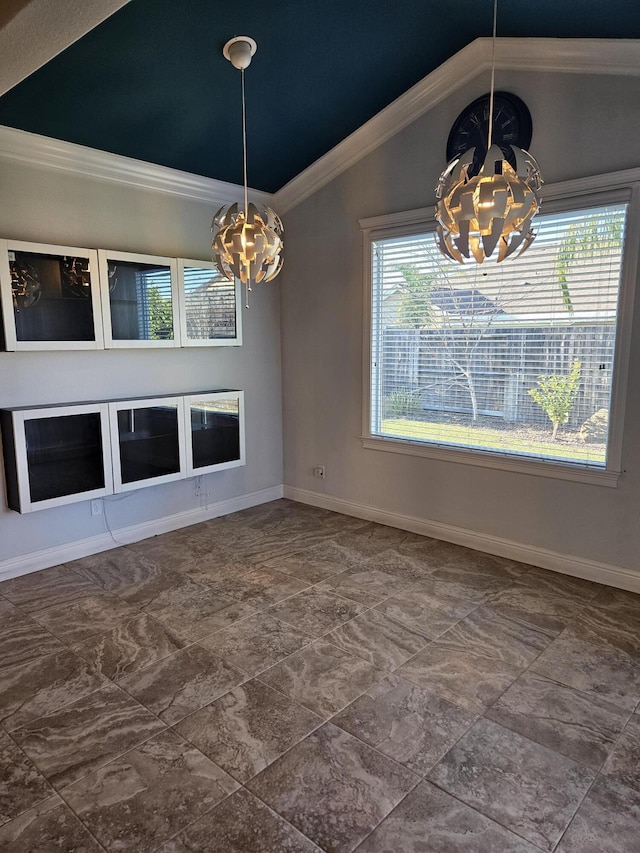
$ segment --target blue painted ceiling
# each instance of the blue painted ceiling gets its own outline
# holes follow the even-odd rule
[[[244,0],[236,3],[217,0],[134,0],[0,99],[0,124],[235,183],[242,182],[240,122],[240,74],[221,55],[222,45],[234,35],[246,34],[258,41],[258,51],[246,75],[250,186],[274,192],[472,40],[491,34],[493,0],[272,0]],[[640,19],[636,0],[500,0],[497,34],[512,37],[640,38]]]

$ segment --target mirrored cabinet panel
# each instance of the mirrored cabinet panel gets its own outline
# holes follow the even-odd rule
[[[168,482],[186,477],[183,410],[182,399],[176,397],[148,400],[137,400],[114,402],[109,404],[113,446],[114,487],[116,492],[125,491],[156,483]]]
[[[78,248],[0,240],[0,287],[5,345],[6,350],[79,349],[100,349],[104,347],[97,256],[96,251]]]
[[[12,509],[22,513],[107,495],[113,493],[108,408],[106,404],[85,404],[61,407],[54,406],[23,410],[3,410],[0,414],[2,431],[8,506]]]
[[[242,344],[240,289],[235,281],[230,281],[221,275],[213,263],[178,259],[178,272],[180,299],[181,346],[238,346]]]
[[[226,391],[194,395],[185,397],[187,456],[187,476],[192,476],[245,464],[244,407],[244,396],[242,391]]]
[[[105,347],[178,347],[180,334],[176,259],[98,250],[102,291],[102,307],[104,318]]]

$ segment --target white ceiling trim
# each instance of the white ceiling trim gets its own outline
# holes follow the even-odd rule
[[[242,186],[208,178],[107,152],[6,127],[0,125],[0,161],[16,161],[26,164],[47,169],[60,170],[102,180],[131,186],[219,206],[241,201],[243,192]],[[272,194],[250,189],[250,197],[255,201],[272,205]]]
[[[274,197],[274,205],[281,215],[293,208],[481,73],[491,67],[491,39],[476,39],[444,63],[279,190]],[[562,39],[533,39],[497,39],[496,65],[499,69],[610,75],[640,75],[640,40]]]

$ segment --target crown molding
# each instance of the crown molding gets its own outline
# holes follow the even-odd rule
[[[63,171],[110,182],[131,186],[218,206],[241,201],[243,190],[242,186],[212,179],[76,144],[50,138],[0,125],[0,160],[18,162],[42,168]],[[272,194],[250,189],[249,194],[255,202],[272,205]]]
[[[280,214],[290,210],[473,79],[491,67],[491,39],[484,38],[476,40],[461,50],[354,132],[330,151],[293,179],[275,194],[273,201]],[[640,75],[640,40],[560,39],[515,39],[506,38],[496,40],[496,67],[502,70],[530,70],[551,72],[617,75]]]

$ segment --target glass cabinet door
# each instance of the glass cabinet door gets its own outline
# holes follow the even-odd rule
[[[171,347],[179,345],[179,335],[176,260],[169,258],[99,250],[103,309],[105,330],[105,343],[106,347]]]
[[[239,466],[245,464],[244,410],[244,396],[242,391],[225,391],[185,397],[187,456],[187,476],[194,476],[212,471]]]
[[[185,443],[181,401],[179,397],[135,400],[109,404],[113,444],[114,487],[116,492],[125,491],[156,483],[168,482],[185,477]]]
[[[14,442],[5,446],[5,461],[13,451],[13,463],[5,467],[10,508],[25,512],[107,495],[113,492],[111,468],[108,409],[105,403],[64,407],[52,407],[3,413],[3,442]],[[7,428],[7,415],[11,416],[11,429]]]
[[[0,241],[0,281],[6,348],[10,350],[67,349],[94,349],[103,347],[103,341],[97,255],[93,250],[8,241]]]
[[[228,280],[221,275],[213,263],[178,259],[178,276],[180,300],[181,346],[238,346],[242,344],[240,292],[237,282]]]

